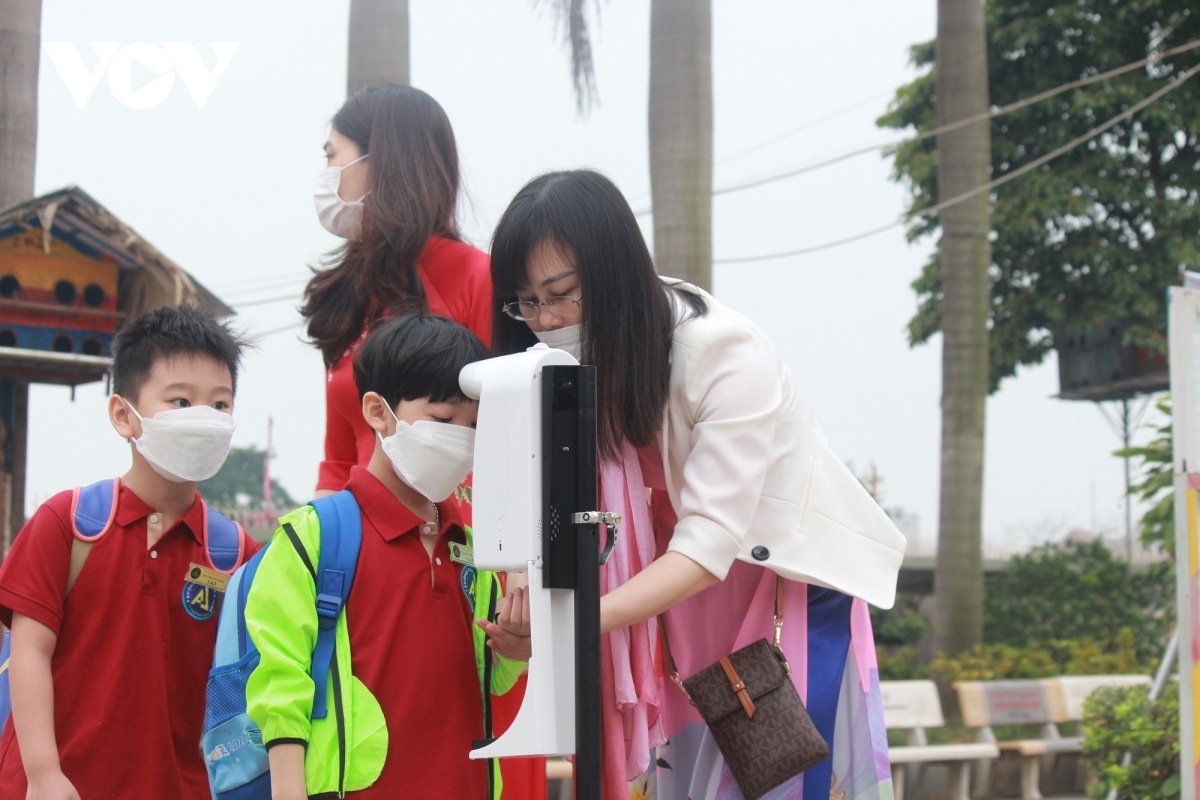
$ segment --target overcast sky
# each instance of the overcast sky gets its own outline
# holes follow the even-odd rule
[[[41,63],[37,192],[76,183],[230,304],[299,294],[307,269],[337,244],[318,224],[311,200],[328,120],[344,99],[348,1],[344,0],[213,0],[188,4],[126,0],[44,0],[43,42],[71,42],[89,69],[98,63],[91,42],[191,42],[209,69],[218,63],[210,42],[237,42],[237,48],[202,110],[177,75],[167,99],[147,110],[121,104],[105,75],[82,110],[44,49]],[[551,16],[530,0],[410,0],[412,81],[445,106],[457,135],[468,198],[461,218],[470,241],[486,250],[491,229],[511,197],[532,176],[550,169],[592,166],[613,177],[637,210],[649,205],[647,156],[648,0],[606,0],[593,30],[600,103],[586,119],[576,115],[566,57]],[[882,475],[884,502],[918,515],[922,550],[937,537],[940,341],[910,350],[904,333],[916,301],[909,286],[929,252],[930,242],[909,245],[897,229],[866,240],[809,256],[715,268],[716,296],[762,324],[774,337],[814,408],[835,450],[862,471],[873,461]],[[912,78],[907,47],[934,36],[934,0],[859,0],[853,3],[714,0],[715,177],[718,186],[818,160],[893,137],[873,125],[896,87]],[[1010,381],[989,401],[984,532],[990,546],[1018,548],[1077,527],[1116,533],[1121,524],[1122,463],[1110,455],[1119,443],[1094,405],[1059,401],[1054,356]],[[889,162],[870,154],[803,177],[714,199],[715,256],[725,258],[788,250],[852,235],[895,219],[904,208],[904,191],[889,180]],[[324,420],[323,368],[318,354],[292,329],[264,337],[245,363],[236,405],[236,444],[265,446],[268,414],[275,419],[275,474],[296,498],[309,498],[322,452]],[[128,449],[107,424],[102,385],[79,387],[73,404],[65,388],[36,386],[31,394],[28,509],[58,490],[124,471]],[[294,299],[240,308],[239,325],[259,334],[298,322]],[[131,88],[136,90],[159,75],[134,63]]]

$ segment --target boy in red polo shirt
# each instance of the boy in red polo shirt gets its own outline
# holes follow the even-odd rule
[[[232,407],[243,343],[225,325],[193,309],[156,309],[128,323],[115,337],[109,417],[118,434],[131,443],[132,465],[113,486],[108,525],[96,521],[103,534],[88,546],[79,538],[72,490],[59,493],[41,505],[21,531],[0,570],[0,621],[11,629],[10,680],[13,722],[0,739],[0,800],[89,800],[93,798],[210,798],[207,776],[199,746],[205,701],[205,684],[214,649],[216,596],[185,581],[198,566],[219,577],[210,558],[208,512],[196,490],[197,482],[214,475],[225,459],[233,431]],[[259,549],[257,544],[226,520],[223,540],[237,549],[220,553],[235,567]]]
[[[375,448],[367,468],[352,466],[346,486],[361,511],[362,543],[348,599],[336,622],[337,645],[329,678],[328,713],[313,719],[314,686],[310,673],[317,626],[313,565],[320,563],[320,523],[311,505],[280,518],[281,527],[260,563],[247,599],[244,621],[261,659],[246,685],[247,712],[259,726],[270,757],[272,794],[276,800],[349,795],[357,800],[427,799],[482,800],[499,797],[499,771],[493,763],[468,759],[473,742],[490,734],[490,697],[511,688],[530,654],[527,593],[517,588],[501,600],[496,575],[476,571],[470,559],[470,540],[452,495],[471,469],[478,403],[463,395],[457,378],[462,367],[490,355],[475,335],[450,319],[410,314],[381,324],[358,349],[353,367],[364,418],[375,434]]]

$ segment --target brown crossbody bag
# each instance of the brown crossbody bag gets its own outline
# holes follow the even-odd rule
[[[685,693],[704,720],[746,799],[755,800],[777,786],[829,757],[829,747],[814,725],[790,678],[790,667],[780,647],[783,613],[782,600],[783,580],[776,576],[774,644],[763,638],[722,658],[687,679],[681,679],[671,654],[665,622],[661,614],[665,663],[672,679]]]

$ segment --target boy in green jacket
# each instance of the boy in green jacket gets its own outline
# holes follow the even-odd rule
[[[377,435],[369,465],[353,468],[347,485],[361,511],[362,543],[351,593],[337,623],[335,656],[330,670],[328,715],[311,720],[314,686],[309,674],[317,627],[313,570],[319,559],[320,533],[316,512],[308,505],[281,518],[281,527],[261,563],[246,603],[246,627],[262,658],[247,684],[247,712],[260,727],[269,752],[273,800],[340,796],[349,791],[356,798],[499,798],[499,769],[491,762],[469,760],[473,741],[490,736],[490,695],[508,691],[530,657],[528,595],[520,588],[501,599],[498,578],[471,565],[470,532],[462,521],[452,495],[471,469],[478,404],[461,393],[457,378],[462,367],[490,355],[473,333],[446,318],[410,314],[377,327],[357,351],[354,372],[365,419]]]

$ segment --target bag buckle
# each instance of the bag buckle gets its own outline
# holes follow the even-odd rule
[[[337,619],[342,605],[342,601],[341,596],[321,593],[316,598],[316,609],[321,627],[327,627],[326,621],[336,624]]]

